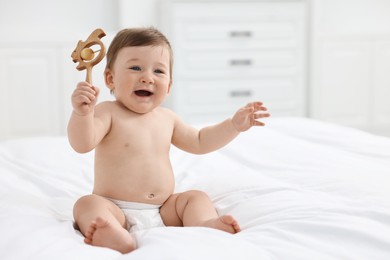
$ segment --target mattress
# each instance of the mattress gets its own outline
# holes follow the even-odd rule
[[[362,260],[390,260],[390,138],[373,135],[359,130],[305,118],[269,118],[266,127],[255,128],[243,133],[231,143],[222,149],[205,155],[188,154],[174,147],[171,148],[171,158],[176,180],[176,192],[195,189],[204,191],[210,196],[219,214],[232,214],[241,225],[242,231],[234,235],[217,230],[201,227],[162,227],[136,232],[139,248],[126,255],[110,249],[90,246],[84,243],[82,234],[73,227],[72,206],[79,197],[91,193],[93,182],[93,153],[78,154],[72,150],[65,136],[16,139],[0,142],[0,231],[0,259],[165,259],[169,260],[222,259],[339,260],[345,259]]]

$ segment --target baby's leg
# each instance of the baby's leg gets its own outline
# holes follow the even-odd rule
[[[88,195],[79,199],[74,206],[74,210],[73,212],[76,223],[85,237],[85,243],[92,245],[110,248],[118,251],[122,253],[128,253],[136,248],[136,244],[135,240],[129,232],[125,229],[126,225],[126,220],[123,213],[114,203],[102,197],[95,195]]]
[[[235,219],[229,215],[218,216],[218,215],[210,199],[204,192],[198,191],[188,191],[186,192],[172,195],[163,205],[160,210],[161,216],[166,226],[201,226],[213,228],[225,231],[233,234],[240,231],[240,227]]]

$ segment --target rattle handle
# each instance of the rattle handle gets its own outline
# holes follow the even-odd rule
[[[90,83],[91,85],[92,83],[92,75],[91,71],[92,73],[92,68],[91,66],[87,66],[86,69],[87,70],[86,77],[86,82]]]

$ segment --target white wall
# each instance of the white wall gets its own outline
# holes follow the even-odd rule
[[[159,19],[161,14],[158,9],[158,7],[163,0],[144,0],[140,1],[134,0],[119,0],[119,22],[121,27],[156,26],[159,24]]]
[[[36,0],[32,1],[26,0],[0,0],[0,36],[2,41],[7,40],[12,40],[27,39],[55,41],[78,38],[98,27],[102,27],[109,31],[117,29],[119,24],[118,13],[118,0],[85,0],[79,1],[57,0]]]
[[[310,116],[319,119],[359,128],[376,133],[390,136],[390,80],[390,0],[312,0],[311,24],[310,73]]]
[[[377,34],[390,33],[390,0],[312,0],[313,12],[311,16],[313,19],[313,27],[316,31],[313,33],[322,34]]]

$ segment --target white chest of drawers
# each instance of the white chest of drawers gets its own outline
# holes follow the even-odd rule
[[[307,2],[302,0],[270,1],[191,1],[171,0],[163,5],[163,30],[170,40],[173,47],[175,59],[174,64],[173,86],[167,104],[187,121],[195,122],[209,120],[215,120],[230,116],[240,107],[251,101],[258,100],[264,102],[274,116],[280,115],[285,116],[302,116],[306,115],[307,41]]]

